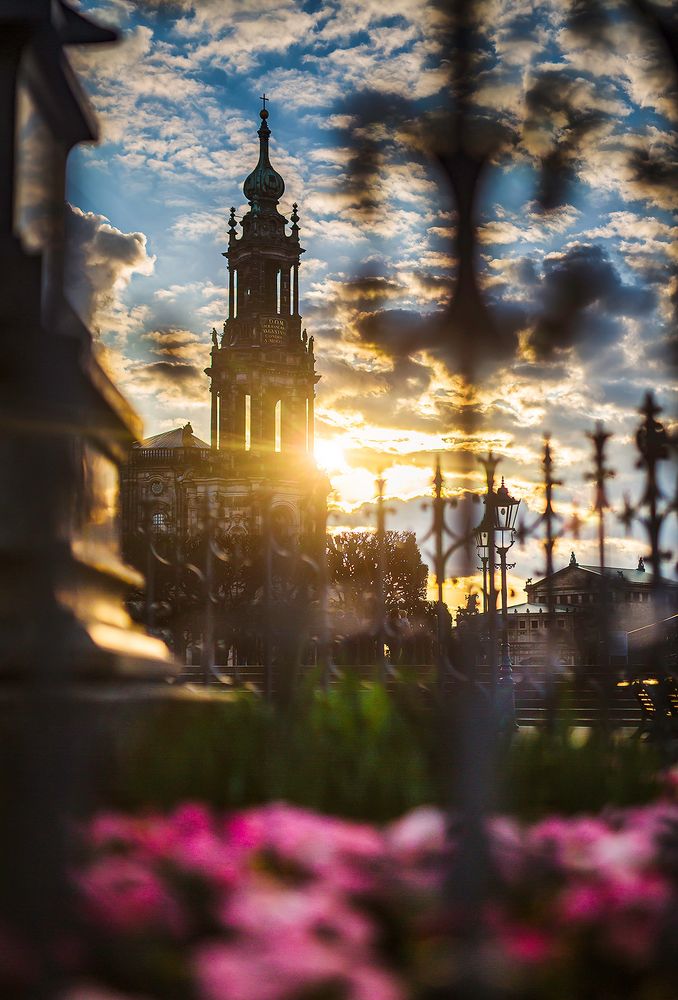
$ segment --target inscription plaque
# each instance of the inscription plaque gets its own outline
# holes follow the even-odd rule
[[[283,317],[275,316],[270,317],[262,317],[261,321],[262,339],[264,345],[277,346],[285,346],[286,342],[287,326],[287,321]]]

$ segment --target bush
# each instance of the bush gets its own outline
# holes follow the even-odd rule
[[[347,678],[327,692],[309,687],[301,693],[287,712],[277,712],[254,691],[235,692],[199,701],[167,701],[146,709],[133,726],[122,729],[113,752],[107,759],[102,804],[126,809],[169,808],[191,797],[219,808],[238,808],[280,799],[324,812],[375,821],[386,821],[420,805],[458,802],[473,781],[483,786],[487,804],[526,818],[554,810],[564,813],[598,809],[607,804],[623,806],[646,801],[654,794],[659,760],[655,748],[639,741],[590,734],[583,742],[576,731],[565,729],[553,735],[534,732],[519,733],[511,740],[495,746],[482,709],[466,743],[459,742],[468,705],[440,702],[432,691],[413,682],[401,682],[388,691],[381,685]]]

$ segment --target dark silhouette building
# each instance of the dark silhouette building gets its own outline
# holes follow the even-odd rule
[[[315,370],[313,340],[303,329],[299,309],[299,269],[301,253],[298,206],[294,203],[290,226],[277,207],[285,189],[283,178],[270,164],[268,109],[260,110],[259,160],[242,187],[250,206],[241,222],[242,234],[238,237],[235,209],[231,209],[228,246],[229,312],[220,337],[213,329],[210,362],[211,432],[209,445],[194,435],[190,424],[142,441],[133,446],[124,472],[122,496],[123,534],[129,551],[135,551],[140,529],[149,524],[153,532],[173,535],[184,542],[203,528],[208,505],[222,533],[261,534],[263,507],[259,501],[264,492],[273,529],[290,542],[312,534],[324,511],[328,488],[326,478],[318,472],[313,456],[315,386],[319,379]]]

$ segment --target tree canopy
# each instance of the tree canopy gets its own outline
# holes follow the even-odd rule
[[[376,600],[378,588],[378,565],[379,555],[377,534],[369,531],[346,531],[332,536],[328,549],[328,578],[335,587],[338,597],[346,606],[356,609],[364,608]],[[396,614],[400,611],[408,615],[422,614],[425,609],[428,570],[422,559],[413,531],[387,531],[385,537],[384,600],[387,614]]]

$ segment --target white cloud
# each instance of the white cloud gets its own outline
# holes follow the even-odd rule
[[[128,306],[123,302],[123,294],[135,275],[147,275],[153,274],[156,258],[148,253],[146,234],[139,232],[125,233],[115,227],[103,216],[69,206],[67,214],[67,266],[66,283],[67,293],[74,307],[94,332],[124,339],[132,330],[137,329],[146,318],[148,311],[144,305]]]

